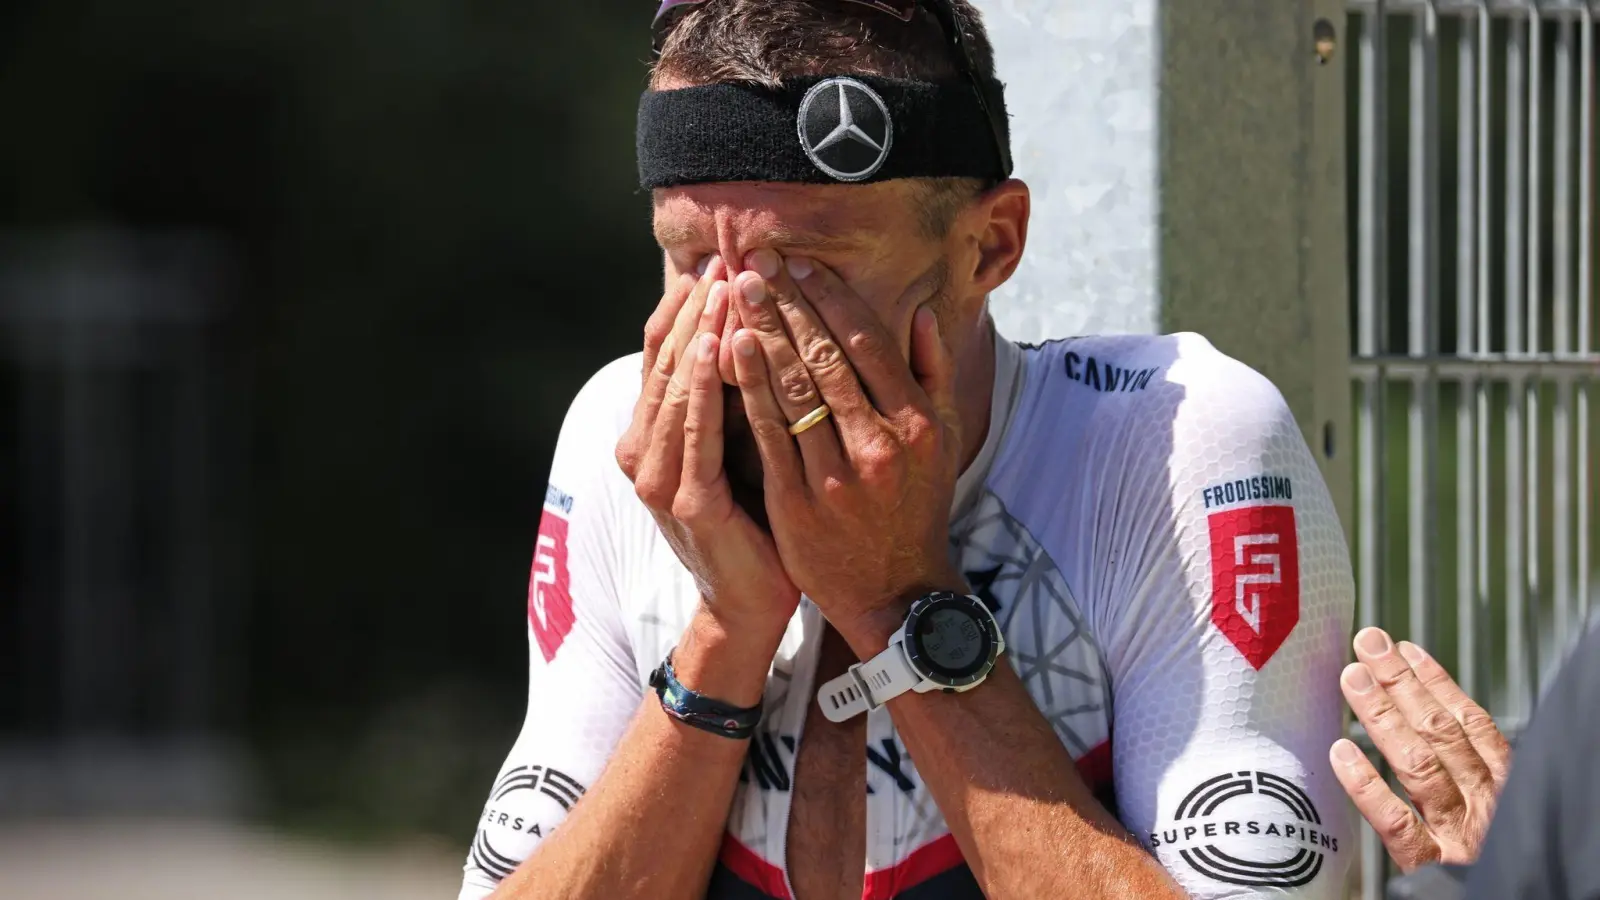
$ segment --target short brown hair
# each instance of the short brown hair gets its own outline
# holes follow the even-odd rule
[[[748,83],[776,89],[787,78],[820,75],[867,75],[936,82],[954,80],[960,74],[951,56],[949,40],[935,15],[920,5],[911,23],[861,4],[836,0],[708,0],[685,14],[668,35],[652,71],[651,86],[673,81],[691,84]],[[997,182],[971,178],[918,179],[916,203],[924,232],[932,239],[943,238],[961,209]],[[954,18],[963,32],[978,78],[994,79],[993,49],[978,12],[968,0],[950,0]]]

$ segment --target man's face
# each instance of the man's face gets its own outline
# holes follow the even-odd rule
[[[952,302],[950,286],[952,243],[932,240],[923,232],[910,187],[891,182],[858,186],[735,183],[692,186],[655,191],[654,231],[665,255],[665,276],[668,283],[697,268],[708,256],[719,255],[728,267],[730,281],[744,269],[745,256],[755,249],[770,249],[784,257],[805,256],[834,271],[855,291],[897,339],[903,355],[908,355],[913,317],[920,306],[931,305],[940,318],[942,332],[953,337],[967,332],[976,322],[982,305]],[[732,336],[741,326],[736,304],[729,303],[730,312],[721,329],[720,374],[728,388],[727,464],[736,492],[760,490],[760,466],[737,393],[731,353]]]

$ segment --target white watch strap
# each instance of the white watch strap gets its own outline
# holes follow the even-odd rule
[[[914,688],[922,679],[912,668],[900,642],[896,641],[869,661],[852,665],[846,673],[824,684],[818,691],[817,700],[826,718],[834,722],[843,722],[863,712],[878,708],[894,697]]]

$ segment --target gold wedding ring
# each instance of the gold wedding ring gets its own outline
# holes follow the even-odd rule
[[[798,436],[809,430],[826,419],[831,415],[831,409],[828,405],[824,404],[806,415],[789,427],[789,433],[793,436]]]

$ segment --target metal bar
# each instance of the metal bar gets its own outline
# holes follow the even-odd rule
[[[1476,209],[1477,117],[1487,112],[1478,110],[1475,103],[1476,62],[1475,45],[1465,21],[1458,35],[1457,218],[1456,355],[1465,359],[1471,356],[1473,348]],[[1475,493],[1473,442],[1477,426],[1469,392],[1476,385],[1470,382],[1461,384],[1456,401],[1457,499],[1457,676],[1461,684],[1473,685],[1476,675],[1473,557]]]
[[[1523,236],[1525,208],[1524,197],[1526,112],[1524,108],[1527,47],[1527,22],[1519,19],[1510,23],[1505,56],[1506,75],[1505,96],[1505,203],[1504,226],[1506,355],[1515,356],[1524,351],[1523,336],[1524,315],[1523,304],[1525,248]]]
[[[1600,360],[1591,353],[1578,358],[1573,355],[1560,358],[1544,355],[1532,358],[1506,359],[1503,355],[1492,354],[1465,359],[1454,356],[1417,357],[1394,355],[1355,358],[1351,360],[1352,374],[1358,377],[1420,378],[1435,374],[1446,380],[1468,380],[1476,376],[1492,381],[1507,381],[1513,379],[1544,379],[1552,381],[1600,382]]]
[[[1571,352],[1571,278],[1572,268],[1571,227],[1572,75],[1573,22],[1560,24],[1554,49],[1554,92],[1552,216],[1553,294],[1552,350],[1557,357]],[[1572,617],[1570,589],[1571,529],[1570,426],[1573,400],[1571,384],[1558,384],[1552,424],[1552,596],[1555,632],[1563,644],[1570,633]]]
[[[1492,41],[1492,21],[1487,3],[1480,1],[1477,34],[1478,57],[1478,144],[1480,156],[1477,192],[1481,208],[1477,223],[1478,250],[1477,254],[1478,272],[1476,287],[1478,357],[1487,357],[1492,351],[1491,303],[1492,295],[1492,240],[1491,223],[1494,199],[1491,188]],[[1492,506],[1489,475],[1489,447],[1491,427],[1489,385],[1481,379],[1475,382],[1476,429],[1475,464],[1476,493],[1479,500],[1476,508],[1475,537],[1477,551],[1474,587],[1476,619],[1486,623],[1490,621],[1490,590],[1489,541]],[[1472,634],[1472,645],[1481,662],[1476,683],[1462,682],[1474,696],[1481,696],[1488,685],[1487,675],[1493,654],[1482,652],[1488,648],[1488,633],[1486,629]]]
[[[1416,16],[1410,37],[1410,98],[1408,244],[1409,305],[1408,350],[1413,358],[1425,358],[1437,355],[1438,269],[1438,179],[1437,15],[1429,4]],[[1433,474],[1437,469],[1437,379],[1426,375],[1414,381],[1408,399],[1408,461],[1409,639],[1425,646],[1433,646],[1430,617],[1435,601],[1436,493]]]
[[[1386,203],[1387,172],[1384,133],[1386,118],[1385,18],[1380,4],[1378,13],[1365,18],[1359,46],[1360,84],[1358,235],[1358,353],[1373,357],[1384,349],[1382,333],[1387,304]],[[1379,482],[1382,470],[1378,457],[1382,450],[1381,385],[1374,378],[1366,383],[1360,406],[1360,464],[1358,476],[1358,506],[1362,527],[1359,545],[1361,580],[1359,610],[1361,624],[1377,624],[1381,577],[1381,519]]]
[[[1506,50],[1506,147],[1505,168],[1506,354],[1514,357],[1524,350],[1522,332],[1525,247],[1523,243],[1524,207],[1523,195],[1526,85],[1527,21],[1518,18],[1509,24],[1510,36]],[[1507,713],[1519,717],[1526,711],[1525,644],[1525,608],[1523,560],[1524,507],[1522,454],[1525,446],[1522,379],[1512,379],[1505,416],[1506,426],[1505,448],[1506,508],[1505,514],[1506,608],[1505,642],[1508,703]]]
[[[1388,181],[1386,155],[1387,96],[1386,9],[1384,0],[1377,0],[1370,15],[1364,17],[1358,48],[1359,83],[1358,164],[1358,193],[1357,350],[1366,357],[1387,350],[1382,333],[1387,310],[1386,199]],[[1383,390],[1381,382],[1373,377],[1365,382],[1359,398],[1357,493],[1359,583],[1358,588],[1358,620],[1361,625],[1379,624],[1379,600],[1383,572],[1382,467]],[[1363,900],[1381,900],[1384,892],[1386,857],[1374,830],[1363,825],[1361,843]]]
[[[1491,124],[1493,106],[1492,87],[1492,21],[1486,3],[1480,3],[1477,40],[1478,54],[1481,63],[1478,70],[1478,143],[1481,161],[1477,169],[1478,184],[1477,192],[1482,208],[1477,223],[1478,250],[1477,309],[1477,329],[1478,353],[1486,356],[1492,349],[1491,301],[1492,297],[1492,225],[1494,197],[1491,192],[1492,135]],[[1486,408],[1480,411],[1480,428],[1488,428]],[[1489,495],[1483,494],[1486,502]]]
[[[1542,208],[1543,118],[1542,89],[1543,77],[1543,25],[1540,3],[1530,2],[1529,19],[1527,160],[1528,164],[1526,233],[1527,257],[1526,265],[1527,285],[1526,297],[1527,329],[1525,351],[1530,354],[1538,353],[1541,340],[1543,212]],[[1525,470],[1525,587],[1527,627],[1525,649],[1530,684],[1535,684],[1540,667],[1539,640],[1543,602],[1540,566],[1540,543],[1543,521],[1540,510],[1540,471],[1541,381],[1534,379],[1526,382],[1524,424],[1526,449]],[[1531,688],[1527,699],[1532,705],[1538,692]]]
[[[1595,92],[1595,46],[1596,16],[1586,5],[1581,23],[1579,126],[1578,271],[1577,352],[1584,355],[1590,351],[1592,334],[1595,240],[1593,224],[1595,204],[1593,180],[1597,162],[1594,138]],[[1595,464],[1589,449],[1589,386],[1580,384],[1577,397],[1576,450],[1578,465],[1576,492],[1579,499],[1576,524],[1578,613],[1581,620],[1587,622],[1591,601],[1590,512],[1594,500],[1590,482],[1591,467]]]

